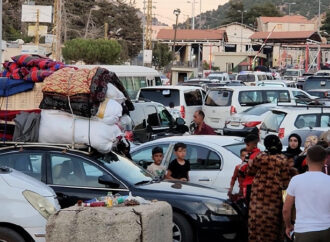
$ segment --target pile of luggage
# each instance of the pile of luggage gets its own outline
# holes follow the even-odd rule
[[[86,144],[105,154],[110,151],[113,145],[122,134],[120,123],[123,111],[133,110],[134,106],[130,100],[126,91],[121,82],[115,74],[103,68],[97,67],[90,69],[80,69],[64,65],[63,63],[55,62],[50,59],[38,56],[22,55],[11,58],[15,61],[4,63],[5,70],[0,81],[0,88],[1,104],[0,119],[4,121],[0,126],[0,139],[10,141],[51,143],[64,144]],[[27,79],[28,71],[41,74],[34,80]],[[44,73],[45,69],[31,69],[35,66],[52,68],[49,75]],[[42,83],[35,83],[35,80]]]

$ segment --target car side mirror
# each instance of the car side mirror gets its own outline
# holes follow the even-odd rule
[[[176,125],[184,125],[185,123],[184,119],[182,118],[177,118],[176,121]]]
[[[107,185],[111,188],[119,188],[120,186],[120,184],[113,179],[110,175],[103,175],[98,177],[98,182],[101,184]]]

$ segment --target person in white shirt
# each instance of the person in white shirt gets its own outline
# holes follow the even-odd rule
[[[326,160],[327,156],[326,150],[323,147],[316,145],[308,149],[307,154],[308,171],[302,174],[293,177],[288,187],[286,199],[283,208],[283,215],[286,228],[286,235],[290,238],[294,230],[294,242],[330,242],[330,177],[322,172],[322,168]],[[296,218],[295,225],[292,224],[292,215],[291,213],[294,203],[296,208]]]
[[[150,165],[147,168],[147,170],[155,176],[161,178],[159,179],[163,179],[166,171],[166,167],[162,166],[161,163],[163,159],[163,150],[162,148],[157,146],[158,147],[153,148],[152,153],[152,158],[154,162]]]

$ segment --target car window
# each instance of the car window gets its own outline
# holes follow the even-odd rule
[[[162,126],[171,126],[173,122],[173,118],[167,109],[163,106],[157,105],[157,107],[159,114],[161,125]]]
[[[139,89],[147,86],[146,77],[133,77],[133,82],[135,87],[135,91],[136,90],[138,91]]]
[[[265,90],[266,100],[268,102],[274,103],[281,102],[290,102],[289,92],[284,90],[267,90],[266,92]]]
[[[310,98],[306,95],[306,94],[300,91],[292,91],[294,97]]]
[[[187,106],[194,106],[203,105],[203,98],[200,91],[199,90],[195,90],[193,91],[185,92],[184,95],[185,101]]]
[[[133,83],[132,77],[119,77],[120,81],[124,84],[123,85],[127,91],[130,97],[134,97],[135,99],[137,92],[138,91],[135,91]]]
[[[239,75],[237,76],[237,80],[241,80],[243,82],[254,82],[256,81],[255,77],[256,76],[252,74],[248,74],[246,75]]]
[[[145,116],[143,109],[143,105],[134,105],[135,109],[134,111],[130,111],[130,115],[133,124],[136,129],[140,129],[145,128],[142,126],[147,125],[145,124],[147,123],[143,124],[144,119],[146,123]]]
[[[164,105],[165,106],[169,106],[170,102],[174,102],[174,106],[180,106],[180,94],[179,90],[173,89],[156,89],[152,88],[154,89],[142,89],[140,92],[139,98],[146,99],[153,101],[158,102]]]
[[[26,174],[39,180],[41,180],[41,170],[43,155],[40,153],[12,153],[8,154],[5,154],[0,156],[0,166],[7,166],[22,172]]]
[[[240,157],[240,150],[246,147],[245,143],[240,143],[236,144],[224,146],[223,147],[231,152],[238,157]]]
[[[233,92],[228,90],[212,90],[208,92],[208,93],[205,100],[205,105],[208,106],[230,106],[232,101],[231,99],[232,95]]]
[[[147,118],[147,124],[151,126],[160,126],[160,122],[157,110],[155,106],[151,105],[147,105],[144,110]]]
[[[239,94],[239,101],[240,105],[245,106],[249,106],[254,105],[252,106],[263,103],[262,92],[263,91],[240,91]]]
[[[321,116],[320,123],[320,127],[330,127],[330,114],[322,114]]]
[[[164,155],[166,153],[169,146],[169,144],[156,144],[158,145],[154,145],[150,146],[140,149],[137,151],[131,153],[132,160],[136,163],[139,164],[140,161],[148,161],[146,162],[151,163],[153,162],[152,157],[152,149],[158,146],[159,148],[160,146],[163,150]]]
[[[296,120],[294,125],[298,128],[311,127],[317,127],[317,114],[307,114],[303,115],[299,115]]]
[[[221,164],[221,160],[219,156],[217,154],[207,148],[195,145],[187,144],[187,151],[186,160],[189,160],[191,170],[212,169],[219,169]],[[177,158],[176,157],[174,153],[171,156],[170,161],[172,161]],[[210,152],[213,152],[214,154],[211,155]]]
[[[249,108],[241,113],[244,113],[246,115],[261,115],[268,111],[275,106],[271,107],[272,106],[255,106],[250,108]]]
[[[273,132],[278,132],[278,130],[286,115],[287,114],[283,112],[273,111],[267,115],[265,119],[260,128],[262,130],[267,130]]]
[[[70,156],[51,154],[50,157],[51,166],[52,184],[57,185],[73,186],[88,187],[95,187],[104,188],[107,186],[99,183],[98,180],[99,176],[106,175],[106,174],[102,169],[98,167],[94,164],[86,160],[79,158]]]

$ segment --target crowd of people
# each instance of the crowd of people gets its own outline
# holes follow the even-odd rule
[[[282,150],[282,143],[276,135],[268,135],[264,141],[265,151],[261,152],[257,147],[259,139],[258,135],[250,134],[244,139],[246,147],[241,150],[241,157],[242,163],[235,167],[228,194],[234,202],[243,201],[249,211],[246,216],[248,232],[247,240],[253,242],[259,242],[263,241],[272,242],[293,240],[299,242],[325,242],[330,240],[330,178],[329,167],[330,163],[329,140],[320,140],[315,136],[307,137],[303,152],[300,148],[302,143],[300,135],[293,134],[288,137],[289,145],[284,153]],[[239,191],[233,195],[234,184],[237,180],[239,185]]]

